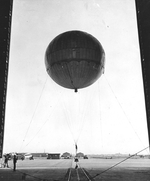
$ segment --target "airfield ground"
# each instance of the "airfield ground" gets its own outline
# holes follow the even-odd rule
[[[96,176],[94,181],[149,181],[150,179],[150,159],[130,159],[107,171],[103,173],[101,173],[116,164],[120,162],[122,159],[80,159],[79,162],[80,166],[86,169],[92,177],[93,177],[98,174],[97,178]],[[18,160],[17,164],[17,168],[16,171],[13,171],[13,165],[12,161],[9,161],[9,168],[0,168],[0,181],[20,181],[24,180],[29,181],[52,181],[56,180],[63,181],[63,179],[69,167],[75,167],[75,162],[72,161],[74,160],[68,159],[53,160],[41,159],[35,159],[33,160]]]

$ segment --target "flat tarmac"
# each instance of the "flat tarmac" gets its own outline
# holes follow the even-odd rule
[[[79,161],[79,165],[83,168],[85,168],[91,176],[95,178],[95,181],[99,181],[97,180],[104,181],[149,181],[150,179],[150,159],[131,159],[127,160],[124,162],[111,169],[110,168],[114,166],[116,164],[122,161],[124,159],[80,159]],[[33,160],[18,160],[17,164],[17,168],[16,171],[13,171],[13,164],[11,160],[9,162],[9,168],[0,168],[0,181],[20,181],[24,180],[29,181],[49,181],[63,181],[63,179],[69,167],[75,168],[75,162],[71,159],[50,160],[44,159],[35,159]]]

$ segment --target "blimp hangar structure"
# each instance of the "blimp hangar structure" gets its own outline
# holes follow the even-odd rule
[[[3,149],[4,132],[5,118],[5,107],[6,103],[7,85],[8,76],[9,58],[10,41],[11,29],[11,24],[13,0],[1,0],[0,3],[0,158],[2,157]]]
[[[5,116],[5,108],[6,104],[7,88],[8,73],[9,65],[9,53],[10,47],[11,25],[12,16],[13,4],[13,0],[1,0],[0,3],[0,158],[2,157],[3,149],[4,134]],[[145,99],[146,112],[147,120],[148,133],[149,139],[149,144],[150,142],[150,72],[149,74],[150,66],[150,21],[149,23],[150,15],[150,0],[135,0],[137,18],[137,22],[139,38],[139,42],[141,57],[141,64],[142,70],[143,80]]]

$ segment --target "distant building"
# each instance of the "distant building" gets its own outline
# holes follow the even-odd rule
[[[41,157],[39,158],[43,157],[47,157],[47,153],[32,153],[33,157]]]
[[[76,154],[76,157],[81,158],[85,157],[84,156],[84,154],[80,152]]]
[[[47,159],[60,159],[60,153],[48,153],[47,155]]]
[[[60,156],[65,159],[67,159],[71,158],[71,154],[67,152],[64,153]]]

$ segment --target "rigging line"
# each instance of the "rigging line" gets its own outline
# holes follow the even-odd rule
[[[135,134],[141,143],[143,147],[144,147],[143,143],[140,138],[136,131],[135,130],[132,124],[124,110],[118,99],[115,94],[107,79],[105,75],[104,74],[105,80],[106,78],[107,83],[109,86],[112,92],[120,107],[124,114],[131,126]]]
[[[74,100],[75,104],[75,110],[76,108],[75,112],[76,110],[76,114],[77,126],[79,130],[80,128],[81,116],[80,118],[81,114],[82,111],[79,109],[81,108],[80,103],[80,93],[79,92],[75,94],[75,102]]]
[[[86,104],[86,108],[84,110],[82,115],[81,122],[82,123],[80,132],[78,137],[77,138],[76,142],[78,142],[79,139],[83,130],[84,125],[85,121],[85,118],[84,120],[87,110],[88,110],[88,106],[91,104],[89,104],[94,94],[93,93],[92,94],[90,90],[88,101]]]
[[[71,123],[70,119],[71,119],[69,115],[70,114],[65,113],[69,111],[66,110],[68,110],[65,105],[65,104],[62,103],[65,115],[67,119],[66,120],[68,127],[70,131],[75,144],[77,144],[78,140],[78,138],[76,138],[71,128]],[[81,116],[79,114],[80,110],[81,109],[77,110],[77,112],[78,116],[76,117],[79,121],[80,118],[79,116]],[[75,107],[78,107],[80,108],[80,101],[79,103],[80,99],[74,99],[78,101],[77,102],[78,106]],[[78,126],[77,125],[78,129],[80,124],[79,123],[77,124]],[[81,115],[84,116],[84,115],[85,114]],[[86,105],[87,107],[87,104]]]
[[[85,116],[88,110],[88,106],[89,106],[92,99],[95,94],[93,92],[92,93],[90,89],[88,99],[86,105],[86,109],[85,107],[84,112],[82,116],[82,120],[81,118],[82,125],[79,137],[78,136],[78,140],[80,136],[84,126],[85,120]],[[95,92],[95,89],[94,90]]]
[[[75,140],[71,127],[69,123],[69,119],[70,121],[69,117],[70,116],[66,113],[67,109],[65,105],[65,103],[64,105],[62,101],[61,101],[63,108],[66,118],[65,121],[66,119],[67,124],[73,139],[74,143],[76,143]]]
[[[71,134],[74,142],[76,146],[79,138],[79,135],[78,138],[76,138],[71,128],[71,123],[70,119],[71,119],[69,116],[69,114],[65,113],[68,112],[66,107],[64,103],[62,102],[64,112],[67,119],[65,119]],[[65,111],[65,110],[66,110],[67,111]],[[79,118],[78,117],[78,119],[79,119]],[[79,128],[79,125],[78,126]],[[81,132],[80,133],[81,135]]]
[[[102,114],[100,100],[100,90],[99,79],[98,81],[98,93],[99,103],[100,113],[99,111],[100,119],[100,129],[101,137],[102,147],[103,149],[103,138],[102,125],[103,127],[102,122]]]
[[[130,156],[126,158],[112,166],[98,174],[97,174],[91,178],[93,178],[93,179],[100,175],[101,175],[106,172],[110,170],[120,164],[124,162],[132,157],[137,155],[139,153],[149,148],[150,146],[149,146],[145,148]]]
[[[80,131],[80,126],[81,122],[80,113],[81,113],[80,108],[80,93],[78,93],[76,94],[77,98],[77,100],[75,97],[75,103],[76,101],[75,105],[76,104],[75,108],[76,106],[76,119],[77,125],[77,129],[76,132],[77,130]],[[78,137],[76,134],[75,143],[76,145],[78,141]]]
[[[46,83],[48,78],[48,74],[46,77],[46,80],[45,81],[41,92],[37,103],[34,111],[32,116],[28,127],[25,135],[23,139],[22,146],[21,144],[20,150],[21,150],[23,143],[24,142],[28,132],[31,124],[35,115],[37,109],[42,96],[43,92],[45,88]]]
[[[38,134],[42,129],[49,119],[49,117],[43,124],[37,132],[31,139],[25,146],[25,147],[29,145],[31,142],[32,140],[33,142],[33,140]]]
[[[56,107],[59,101],[59,99],[61,95],[60,93],[60,95],[57,102],[56,103],[51,111],[51,112],[48,117],[48,118],[43,124],[37,132],[26,145],[25,147],[29,145],[31,142],[38,134],[42,129],[47,122],[49,121],[50,117],[51,115],[52,117],[52,113],[54,112],[52,112]]]
[[[32,116],[28,127],[25,135],[23,139],[22,146],[21,144],[20,150],[21,150],[23,143],[26,137],[29,130],[31,124],[35,115],[37,109],[42,96],[47,80],[48,76],[47,74],[46,79],[45,81],[41,92],[37,103],[34,111]]]

